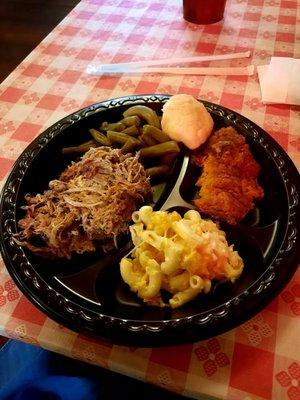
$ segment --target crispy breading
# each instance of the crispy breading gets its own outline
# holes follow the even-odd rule
[[[263,190],[258,184],[257,179],[260,169],[259,164],[255,161],[243,136],[238,133],[233,127],[222,128],[211,136],[207,143],[193,159],[195,163],[204,169],[196,184],[200,188],[199,197],[193,202],[200,211],[218,220],[225,221],[231,224],[236,224],[244,218],[250,209],[254,208],[254,201],[262,198],[264,194]]]

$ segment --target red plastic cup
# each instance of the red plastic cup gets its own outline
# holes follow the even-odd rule
[[[197,24],[210,24],[215,23],[223,19],[224,10],[225,8],[226,0],[183,0],[183,16],[186,21],[191,22]]]

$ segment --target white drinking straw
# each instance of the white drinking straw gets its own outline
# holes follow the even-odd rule
[[[212,55],[191,57],[175,58],[167,59],[149,60],[133,62],[123,63],[119,63],[96,65],[88,65],[86,69],[86,73],[93,75],[100,75],[104,73],[120,73],[129,72],[132,70],[136,71],[141,68],[154,66],[161,65],[166,65],[197,62],[210,61],[226,60],[231,59],[246,58],[250,57],[250,50],[245,52],[216,55]]]

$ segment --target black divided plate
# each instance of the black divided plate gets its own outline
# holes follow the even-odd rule
[[[266,195],[239,225],[234,226],[222,225],[229,242],[233,243],[244,260],[245,268],[240,278],[233,284],[229,283],[215,284],[209,294],[199,296],[193,301],[179,309],[160,309],[143,305],[121,280],[119,269],[119,259],[127,252],[130,245],[129,238],[125,238],[120,248],[107,256],[98,252],[76,256],[69,260],[47,260],[35,257],[14,242],[12,236],[17,230],[17,222],[22,215],[25,193],[37,193],[46,189],[50,180],[56,178],[72,159],[61,152],[62,147],[80,144],[87,140],[88,129],[99,126],[102,121],[116,121],[122,117],[122,112],[131,105],[138,104],[148,105],[159,112],[169,95],[143,95],[119,98],[92,105],[61,120],[48,129],[29,145],[16,162],[2,191],[1,204],[1,252],[9,273],[26,296],[51,318],[74,330],[91,334],[121,344],[136,346],[157,346],[196,341],[217,335],[241,324],[263,308],[277,295],[293,276],[299,260],[299,175],[294,165],[282,148],[264,131],[246,118],[228,109],[208,102],[203,102],[215,121],[215,129],[226,126],[233,126],[245,137],[255,158],[261,166],[260,182]],[[195,193],[194,183],[201,172],[191,165],[188,154],[181,154],[178,158],[171,178],[155,186],[155,209],[175,209],[186,212]]]

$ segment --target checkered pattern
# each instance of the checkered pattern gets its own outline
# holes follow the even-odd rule
[[[185,22],[182,18],[181,0],[83,0],[12,73],[0,86],[0,183],[3,183],[13,163],[21,152],[39,133],[61,118],[80,108],[95,102],[123,95],[151,93],[189,93],[197,97],[226,106],[244,115],[268,131],[288,153],[296,165],[300,166],[300,107],[262,104],[257,76],[248,77],[176,76],[149,74],[94,77],[84,74],[88,63],[102,63],[211,54],[251,50],[253,65],[268,64],[271,56],[300,57],[300,8],[298,0],[228,0],[223,22],[206,26],[198,26]],[[299,271],[285,290],[262,312],[244,325],[214,339],[174,348],[138,349],[115,346],[77,334],[55,323],[40,312],[23,297],[9,276],[3,264],[0,264],[0,333],[6,336],[16,338],[147,381],[196,398],[204,394],[230,400],[251,399],[281,399],[300,400],[299,332],[300,328],[300,274]],[[206,63],[213,66],[243,66],[249,64],[249,59]]]

